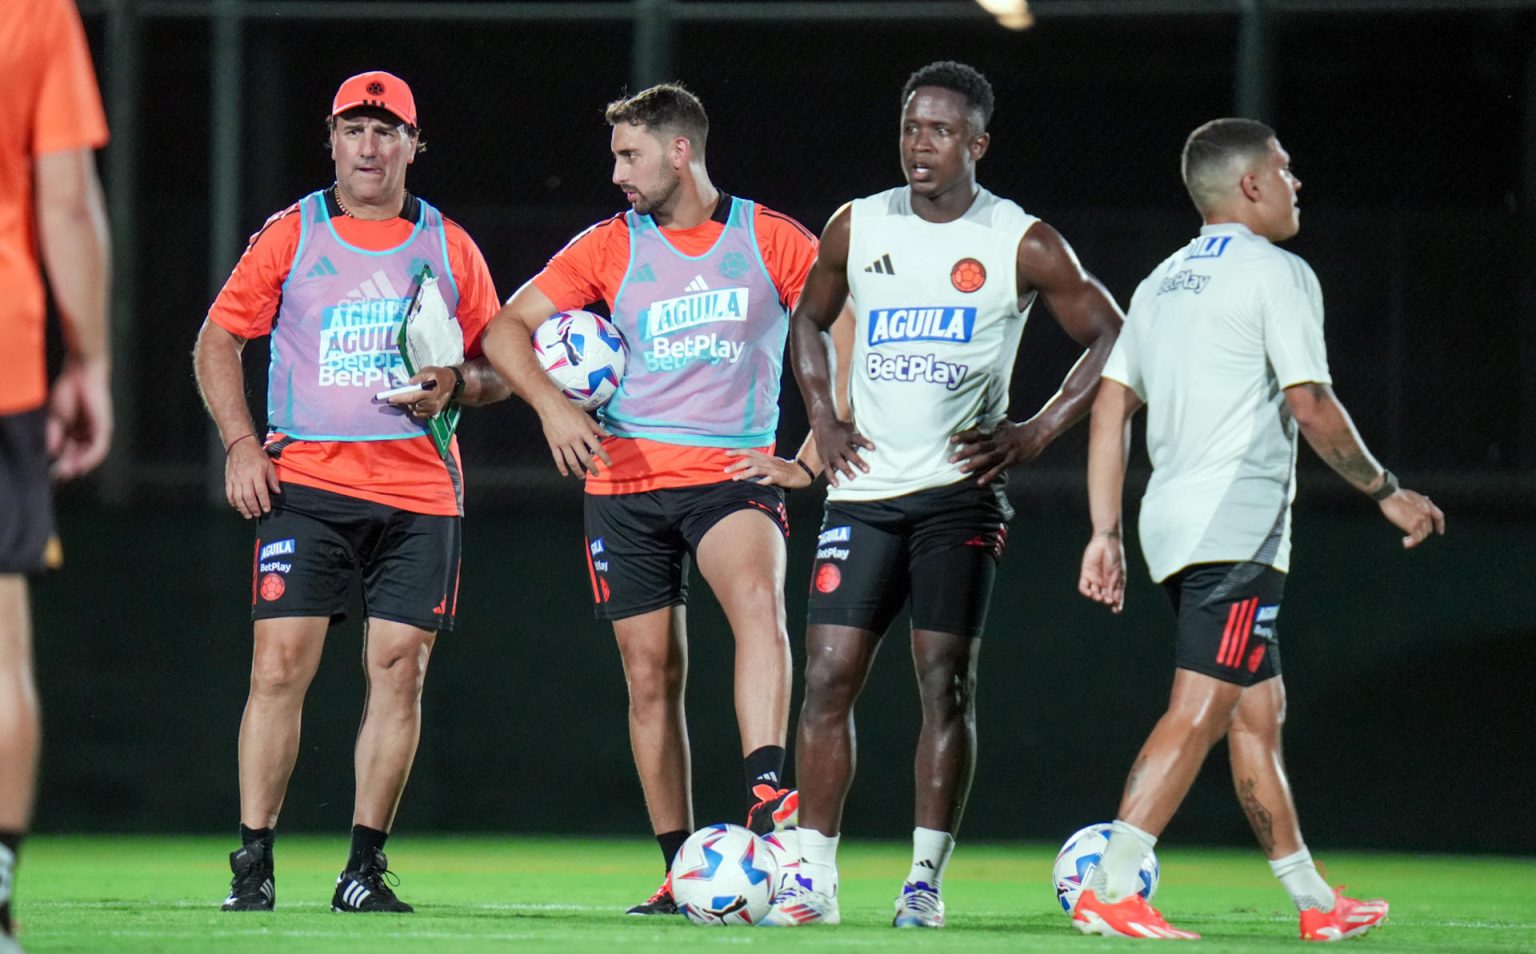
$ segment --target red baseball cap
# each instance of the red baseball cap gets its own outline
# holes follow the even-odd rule
[[[334,97],[331,115],[336,116],[349,110],[361,107],[373,107],[385,110],[411,126],[417,126],[417,115],[413,95],[407,83],[393,74],[382,71],[371,71],[352,76],[343,82]]]

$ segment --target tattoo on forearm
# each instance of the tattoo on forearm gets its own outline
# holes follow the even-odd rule
[[[1240,802],[1260,845],[1266,853],[1272,851],[1275,843],[1273,831],[1273,820],[1271,814],[1259,801],[1256,794],[1256,779],[1242,779],[1237,786]]]
[[[1330,449],[1327,456],[1327,462],[1337,473],[1361,487],[1369,484],[1379,475],[1379,467],[1356,447]]]
[[[1134,793],[1138,783],[1140,774],[1145,765],[1146,757],[1143,755],[1137,758],[1130,771],[1127,778],[1123,794],[1123,798],[1128,798]]]

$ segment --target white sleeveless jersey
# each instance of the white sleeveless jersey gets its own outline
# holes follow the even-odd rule
[[[958,220],[940,224],[927,222],[912,212],[909,188],[902,187],[852,202],[847,275],[857,323],[849,378],[850,400],[856,429],[874,443],[877,450],[860,452],[871,470],[828,490],[829,500],[878,500],[956,483],[967,476],[947,460],[953,452],[949,437],[970,427],[991,427],[1006,418],[1012,369],[1033,293],[1019,306],[1017,251],[1022,236],[1037,220],[1014,203],[980,188],[969,210]]]

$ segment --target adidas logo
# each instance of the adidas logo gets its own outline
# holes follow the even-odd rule
[[[371,891],[362,883],[352,879],[342,893],[342,900],[354,909],[359,907],[371,895]]]
[[[369,280],[365,280],[357,287],[346,292],[344,297],[349,298],[374,299],[396,299],[408,297],[396,291],[387,274],[380,269],[372,274]]]
[[[322,256],[319,260],[305,275],[306,278],[313,278],[337,275],[338,271],[334,265],[327,256]]]
[[[651,266],[647,264],[631,272],[629,276],[629,280],[640,283],[651,282],[655,282],[656,278],[655,274]]]
[[[894,270],[889,253],[888,252],[863,269],[863,272],[870,273],[894,275]]]
[[[700,292],[709,290],[709,287],[701,275],[697,275],[685,287],[685,291],[690,292]]]

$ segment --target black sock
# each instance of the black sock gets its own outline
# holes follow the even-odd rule
[[[0,844],[6,849],[10,859],[10,864],[0,870],[0,882],[13,890],[15,881],[15,868],[24,832],[6,830],[0,832]],[[9,892],[0,904],[0,935],[9,935],[12,930],[10,896]]]
[[[767,784],[776,790],[782,787],[781,779],[785,757],[785,749],[781,746],[763,746],[748,754],[744,760],[746,782],[749,796],[749,806],[755,804],[759,799],[751,792],[754,787],[761,784]]]
[[[350,872],[360,871],[364,863],[372,859],[373,854],[382,850],[389,833],[360,825],[354,825],[352,829],[350,854],[346,870]]]
[[[258,842],[270,851],[274,843],[275,835],[273,828],[250,829],[242,823],[240,827],[240,837],[242,846]]]
[[[691,833],[685,830],[678,830],[657,834],[655,837],[662,853],[667,872],[671,871],[673,861],[682,845]]]

